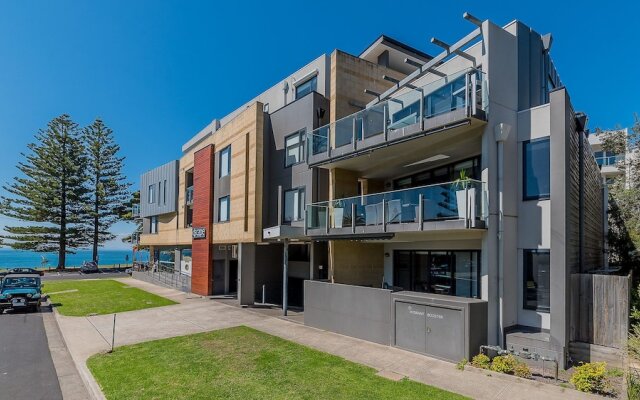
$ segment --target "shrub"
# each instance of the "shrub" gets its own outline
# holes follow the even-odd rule
[[[640,324],[635,324],[631,326],[631,331],[629,334],[627,345],[628,355],[633,359],[640,361]]]
[[[606,362],[594,362],[592,363],[585,363],[575,368],[575,371],[571,377],[570,381],[576,389],[583,392],[598,393],[605,393],[611,390],[611,386],[606,376]]]
[[[533,376],[532,375],[531,371],[527,364],[523,362],[518,362],[514,368],[513,372],[515,376],[523,378],[529,379]]]
[[[493,360],[491,366],[491,370],[498,372],[509,374],[513,374],[514,370],[518,363],[517,359],[513,355],[509,354],[504,356],[496,356]]]
[[[627,399],[640,399],[640,376],[637,375],[630,371],[628,375],[627,384]]]
[[[465,367],[468,362],[469,361],[465,358],[464,357],[461,361],[456,364],[456,368],[459,370],[464,370]]]
[[[481,353],[473,357],[471,362],[474,367],[485,369],[489,369],[491,365],[491,361],[489,357],[486,355]]]

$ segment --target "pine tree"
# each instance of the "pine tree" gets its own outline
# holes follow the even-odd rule
[[[116,237],[109,231],[113,224],[119,220],[125,208],[125,204],[129,197],[128,189],[130,185],[122,173],[124,157],[119,157],[120,148],[114,139],[112,130],[105,125],[101,119],[96,119],[92,124],[83,129],[83,139],[85,144],[87,161],[88,188],[90,193],[90,207],[88,224],[91,233],[92,253],[93,261],[98,261],[98,247],[105,242]]]
[[[84,217],[87,192],[84,186],[85,178],[85,156],[78,125],[71,120],[70,116],[65,114],[55,118],[47,124],[47,128],[39,131],[35,136],[35,142],[28,144],[29,154],[22,153],[24,160],[16,166],[23,175],[15,177],[11,184],[3,187],[7,194],[0,197],[0,214],[31,224],[24,226],[5,227],[5,245],[15,249],[30,250],[41,252],[58,252],[58,268],[65,268],[66,254],[87,245],[84,221]]]

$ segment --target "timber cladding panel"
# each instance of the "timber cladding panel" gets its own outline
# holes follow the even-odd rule
[[[192,292],[202,295],[207,295],[212,293],[212,276],[213,272],[212,267],[212,248],[210,243],[212,210],[213,189],[212,191],[214,167],[214,148],[211,144],[195,152],[194,159],[194,194],[193,227],[205,228],[207,238],[193,240],[192,247]]]
[[[381,287],[384,274],[384,244],[380,243],[366,243],[351,241],[330,241],[330,271],[336,283],[377,287]]]
[[[586,136],[582,134],[583,148],[583,231],[583,271],[591,270],[600,268],[603,264],[604,253],[603,252],[603,245],[604,225],[603,227],[604,204],[602,182],[601,174],[592,152]]]

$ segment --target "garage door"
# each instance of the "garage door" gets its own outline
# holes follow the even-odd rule
[[[463,312],[460,310],[434,306],[429,306],[397,301],[395,305],[395,345],[402,348],[434,356],[443,359],[454,361],[458,361],[464,357],[464,333]]]

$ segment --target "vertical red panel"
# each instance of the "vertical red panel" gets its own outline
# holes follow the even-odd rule
[[[204,295],[208,295],[212,294],[212,282],[213,270],[211,236],[211,229],[213,217],[213,209],[212,205],[213,197],[214,151],[213,146],[210,145],[194,153],[194,167],[193,171],[194,177],[193,227],[194,228],[204,228],[206,232],[206,237],[202,239],[192,239],[192,268],[191,289],[193,293]]]

